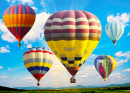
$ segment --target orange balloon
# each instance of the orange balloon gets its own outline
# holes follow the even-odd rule
[[[34,10],[30,7],[25,5],[23,5],[17,4],[19,5],[14,5],[9,7],[4,11],[3,16],[3,20],[5,24],[8,29],[16,38],[19,42],[18,46],[21,46],[20,42],[23,38],[29,31],[33,25],[35,21],[35,14]]]

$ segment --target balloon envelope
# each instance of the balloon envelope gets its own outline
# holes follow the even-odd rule
[[[106,79],[115,68],[116,66],[116,61],[112,56],[106,55],[101,55],[99,56],[95,59],[94,64],[96,69],[104,80],[104,83]]]
[[[107,23],[107,25],[105,27],[105,31],[107,35],[111,40],[114,44],[115,47],[116,42],[120,39],[124,32],[124,27],[122,23],[114,21],[115,22],[111,22]]]
[[[38,82],[39,82],[42,77],[49,71],[52,66],[53,62],[53,53],[48,49],[44,47],[32,47],[34,48],[29,48],[23,55],[23,61],[25,66],[30,73],[35,77]]]
[[[68,11],[63,11],[57,12],[50,16],[46,22],[45,27],[44,25],[45,32],[44,30],[45,38],[46,40],[48,45],[51,49],[53,52],[59,59],[69,72],[72,76],[74,76],[83,64],[89,55],[91,55],[91,54],[96,47],[100,39],[101,35],[101,26],[100,22],[96,16],[91,13],[84,11],[74,10],[76,11],[70,10]]]
[[[3,16],[3,20],[5,24],[8,29],[16,38],[19,42],[19,47],[20,45],[21,47],[20,42],[22,39],[29,31],[33,25],[35,20],[35,14],[34,10],[30,7],[25,5],[17,4],[19,5],[14,5],[9,7],[4,11]]]

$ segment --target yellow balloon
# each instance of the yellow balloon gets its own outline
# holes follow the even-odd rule
[[[85,61],[91,54],[96,47],[100,39],[101,35],[101,26],[100,22],[96,16],[91,13],[84,11],[74,10],[76,11],[70,10],[68,11],[63,11],[57,12],[50,16],[46,22],[44,29],[45,29],[44,34],[45,34],[45,38],[49,47],[50,47],[53,52],[58,58],[66,68],[73,77],[71,78],[74,79],[74,77],[77,72],[83,64]]]

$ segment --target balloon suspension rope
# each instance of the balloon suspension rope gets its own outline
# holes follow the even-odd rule
[[[114,46],[115,47],[116,47],[115,43]]]
[[[40,86],[40,84],[38,80],[37,86]]]
[[[21,44],[20,41],[19,41],[18,45],[20,48]]]

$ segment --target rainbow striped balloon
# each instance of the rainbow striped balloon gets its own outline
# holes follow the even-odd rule
[[[35,20],[35,14],[34,10],[30,7],[25,5],[17,4],[19,5],[14,5],[9,7],[4,11],[3,16],[3,20],[5,24],[8,29],[16,38],[19,42],[19,45],[17,46],[21,46],[20,42],[22,39],[29,31],[33,25]]]
[[[73,10],[69,10],[67,11],[63,11],[57,12],[50,16],[46,22],[44,29],[45,29],[44,34],[45,34],[45,38],[49,47],[50,47],[53,52],[59,59],[69,72],[74,78],[75,75],[78,71],[85,61],[91,54],[96,47],[100,39],[101,35],[101,25],[99,19],[93,14],[85,11]]]
[[[44,47],[32,47],[34,48],[29,48],[23,55],[23,61],[25,66],[30,73],[35,77],[38,82],[39,82],[42,77],[49,71],[52,66],[53,62],[53,53],[48,49]],[[38,84],[39,86],[39,83]]]
[[[95,60],[94,63],[96,69],[104,80],[104,84],[106,79],[110,74],[115,68],[116,66],[116,61],[112,56],[106,55],[102,55],[98,56]]]

